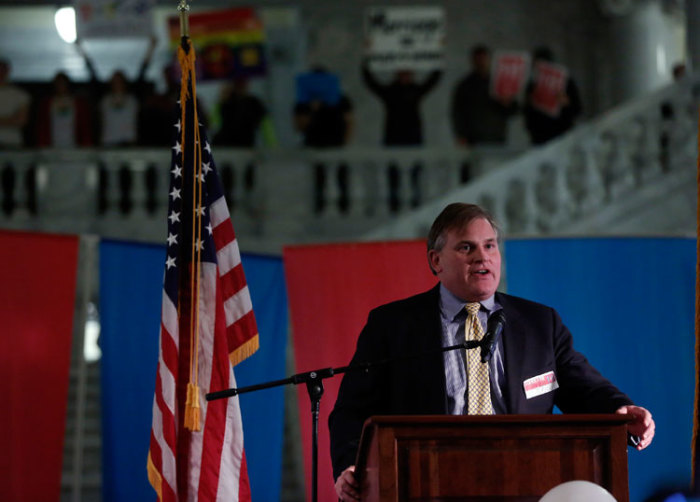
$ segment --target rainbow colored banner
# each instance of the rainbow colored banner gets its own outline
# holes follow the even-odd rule
[[[206,80],[260,76],[266,73],[266,61],[264,51],[265,35],[262,20],[253,8],[234,8],[230,9],[189,14],[189,35],[197,53],[198,65],[197,70],[199,79]],[[174,47],[180,42],[180,24],[179,17],[170,17],[168,21],[169,37]]]

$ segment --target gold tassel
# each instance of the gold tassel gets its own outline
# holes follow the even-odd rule
[[[185,408],[185,412],[184,425],[186,429],[193,431],[201,431],[200,420],[199,389],[199,387],[190,382],[187,387],[187,398]]]
[[[199,388],[196,383],[198,352],[198,332],[199,322],[196,308],[198,304],[199,293],[195,279],[192,284],[191,298],[195,299],[191,305],[193,310],[190,314],[193,323],[191,327],[190,342],[192,351],[190,360],[191,370],[190,378],[195,380],[189,382],[187,388],[187,397],[185,407],[184,428],[193,431],[201,431],[200,419]],[[198,119],[196,105],[196,81],[194,73],[195,52],[188,37],[185,41],[188,47],[186,52],[181,46],[178,50],[178,58],[182,72],[180,101],[182,105],[181,122],[182,161],[185,168],[185,155],[186,143],[185,139],[186,109],[185,103],[189,94],[189,89],[191,84],[191,96],[195,103],[194,110],[195,138],[198,138]],[[192,256],[196,258],[198,268],[200,258],[196,253],[194,237],[193,232]],[[193,204],[197,202],[196,191],[193,198]],[[201,163],[201,153],[195,156]],[[201,166],[194,173],[201,172]],[[193,191],[197,185],[193,183]],[[200,186],[200,201],[201,199],[201,184]],[[198,269],[195,278],[200,273]],[[196,147],[201,149],[201,144]],[[197,144],[197,140],[193,144]]]

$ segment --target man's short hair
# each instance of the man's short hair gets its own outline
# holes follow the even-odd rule
[[[553,52],[549,47],[545,46],[541,46],[536,48],[533,52],[533,59],[537,61],[538,60],[549,62],[554,62],[554,56]]]
[[[490,54],[491,51],[490,51],[489,47],[483,44],[480,44],[473,46],[471,50],[471,57],[473,58],[479,55],[484,54]]]
[[[431,250],[440,251],[445,244],[447,233],[451,230],[460,230],[472,221],[476,219],[482,218],[488,221],[496,232],[497,238],[500,233],[494,218],[490,213],[478,205],[465,203],[451,203],[437,216],[432,225],[427,238],[427,251],[430,252]]]

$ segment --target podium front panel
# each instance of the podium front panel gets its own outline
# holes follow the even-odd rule
[[[364,501],[537,501],[554,486],[570,480],[587,480],[603,486],[620,502],[628,501],[626,441],[626,419],[604,415],[578,415],[565,417],[560,416],[424,417],[374,417],[365,427],[358,463]]]

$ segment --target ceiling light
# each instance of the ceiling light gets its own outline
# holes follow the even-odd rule
[[[74,43],[77,37],[76,30],[76,22],[75,11],[73,7],[62,7],[55,12],[55,25],[58,33],[63,40],[68,43]]]

